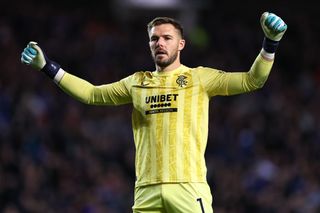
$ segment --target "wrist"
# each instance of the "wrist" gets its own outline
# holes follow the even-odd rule
[[[273,54],[275,53],[279,44],[279,41],[274,41],[266,37],[265,36],[263,42],[262,46],[263,50],[268,53]]]
[[[60,68],[60,65],[57,63],[53,61],[47,59],[46,62],[45,66],[40,70],[45,73],[49,78],[54,79],[54,78],[58,72]]]

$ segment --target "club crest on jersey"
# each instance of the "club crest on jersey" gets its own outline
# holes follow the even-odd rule
[[[188,82],[186,79],[187,77],[183,75],[179,75],[176,81],[177,84],[181,87],[186,86]]]

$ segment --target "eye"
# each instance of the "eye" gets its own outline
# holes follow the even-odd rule
[[[154,36],[153,35],[150,39],[150,41],[154,42],[158,40],[158,37]]]

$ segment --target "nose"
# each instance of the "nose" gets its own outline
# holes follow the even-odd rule
[[[160,46],[160,47],[164,46],[165,42],[164,38],[161,37],[157,40],[156,47]]]

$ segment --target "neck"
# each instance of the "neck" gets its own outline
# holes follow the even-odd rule
[[[156,66],[156,70],[159,72],[166,72],[174,70],[181,66],[180,60],[179,62],[178,60],[169,65],[165,67],[161,67],[157,65]]]

